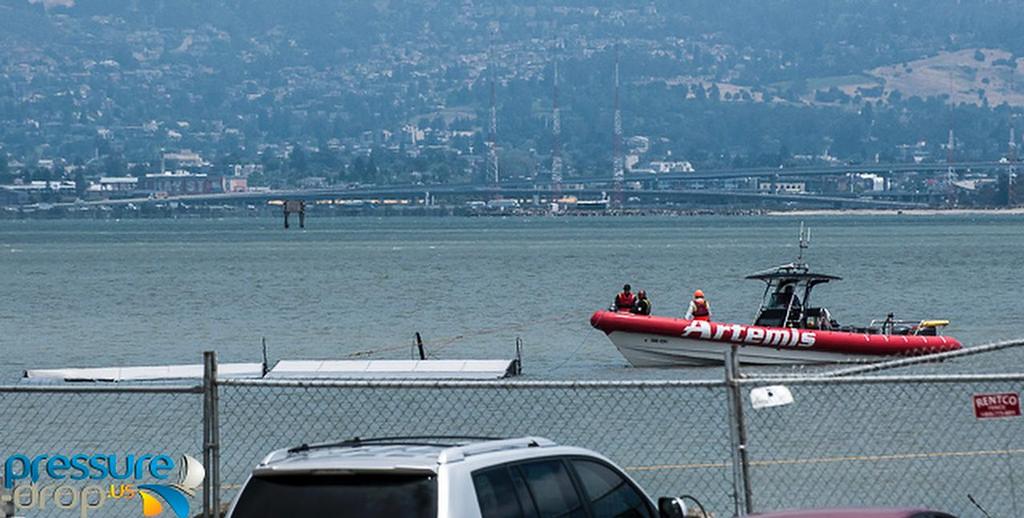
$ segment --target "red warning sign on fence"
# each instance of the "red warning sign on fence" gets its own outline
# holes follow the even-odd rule
[[[991,394],[977,394],[973,395],[973,404],[975,416],[979,419],[1021,416],[1021,412],[1020,397],[1018,393],[995,393]]]

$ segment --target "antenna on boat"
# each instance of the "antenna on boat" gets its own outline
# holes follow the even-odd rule
[[[811,236],[810,228],[805,226],[803,221],[800,225],[799,240],[799,244],[798,263],[803,263],[804,259],[803,260],[804,250],[809,248]]]

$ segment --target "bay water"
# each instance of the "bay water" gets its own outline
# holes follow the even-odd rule
[[[608,306],[624,282],[649,292],[656,314],[681,316],[694,289],[704,289],[716,320],[749,323],[757,307],[764,285],[743,276],[795,259],[800,221],[812,228],[812,245],[805,255],[814,270],[843,276],[843,281],[818,288],[815,303],[829,307],[840,323],[866,323],[894,311],[897,318],[948,318],[953,324],[945,331],[968,345],[1024,336],[1021,274],[1024,269],[1024,216],[994,215],[890,216],[595,217],[497,218],[310,218],[306,229],[283,230],[278,219],[82,220],[0,221],[0,278],[4,294],[0,309],[0,383],[15,382],[26,368],[74,367],[200,363],[203,350],[217,350],[220,361],[260,361],[260,338],[268,340],[271,359],[412,358],[414,333],[421,332],[432,358],[512,358],[517,337],[523,341],[525,376],[564,379],[721,377],[720,369],[630,369],[605,336],[588,325],[591,312]]]

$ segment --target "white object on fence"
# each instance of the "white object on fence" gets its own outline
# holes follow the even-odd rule
[[[127,367],[91,368],[38,369],[26,370],[23,378],[30,382],[114,382],[137,381],[164,381],[203,378],[204,366],[200,364],[188,365],[143,366]],[[261,378],[263,373],[262,363],[218,363],[218,378]]]
[[[751,405],[753,409],[760,409],[788,405],[793,403],[794,399],[789,388],[782,385],[774,385],[776,386],[758,387],[751,390],[750,395]]]
[[[269,379],[307,379],[311,378],[324,379],[467,379],[475,380],[507,378],[515,375],[515,360],[506,360],[283,360],[278,362],[265,377]]]

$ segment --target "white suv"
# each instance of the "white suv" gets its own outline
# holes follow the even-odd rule
[[[304,445],[271,453],[255,468],[229,509],[227,518],[328,517],[518,518],[569,517],[678,517],[685,513],[681,500],[662,498],[662,512],[635,482],[610,460],[587,449],[557,445],[546,438],[530,437],[503,440],[459,437],[405,437],[401,438],[357,439],[328,444]]]

